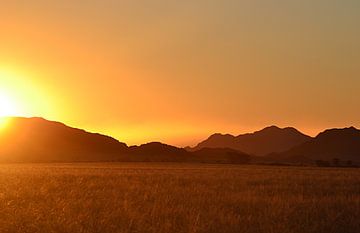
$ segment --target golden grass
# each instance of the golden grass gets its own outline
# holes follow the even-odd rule
[[[360,169],[308,168],[257,166],[154,164],[79,164],[23,165],[0,165],[0,232],[70,232],[109,232],[171,233],[190,232],[219,233],[223,232],[266,233],[280,233],[284,232],[299,233],[360,233]]]

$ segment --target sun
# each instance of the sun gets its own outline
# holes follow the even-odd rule
[[[57,103],[62,102],[62,98],[55,98],[54,92],[47,90],[46,86],[41,83],[41,79],[39,76],[35,76],[33,72],[28,70],[21,71],[21,68],[2,66],[0,62],[0,117],[27,117],[38,116],[50,118],[58,118],[57,116],[61,113],[63,105]],[[53,106],[59,106],[56,108]]]
[[[15,99],[11,98],[10,95],[0,91],[0,117],[5,117],[16,116],[20,115],[20,110],[16,103]]]
[[[18,104],[17,103],[15,98],[8,94],[3,90],[0,90],[0,132],[3,133],[5,129],[9,127],[11,121],[11,117],[17,116],[21,116],[21,110]]]

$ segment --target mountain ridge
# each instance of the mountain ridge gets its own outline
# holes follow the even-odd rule
[[[322,160],[331,161],[337,159],[352,161],[360,163],[360,130],[352,126],[351,127],[341,128],[327,129],[320,133],[314,138],[307,142],[292,148],[284,152],[280,153],[276,153],[269,155],[269,158],[273,160],[277,160],[293,162],[314,162],[318,160]]]
[[[0,162],[186,162],[209,163],[244,163],[249,161],[248,155],[237,153],[235,154],[225,150],[216,151],[209,156],[205,154],[187,152],[185,149],[157,142],[152,142],[136,146],[128,146],[124,143],[109,136],[96,133],[91,133],[81,129],[70,127],[61,122],[51,121],[38,117],[27,118],[21,117],[9,118],[8,126],[0,131]]]
[[[91,133],[81,129],[70,127],[61,122],[53,121],[49,121],[39,117],[26,118],[22,117],[7,118],[7,127],[1,131],[0,138],[0,152],[3,159],[6,158],[9,162],[13,161],[22,160],[26,161],[28,160],[41,162],[49,160],[49,153],[54,162],[59,161],[72,161],[75,157],[76,160],[97,161],[101,155],[103,160],[108,161],[115,160],[120,150],[124,154],[128,149],[127,145],[109,136],[96,133]]]
[[[300,163],[313,163],[317,160],[326,160],[339,159],[360,162],[360,131],[354,127],[329,129],[322,132],[313,138],[302,134],[294,128],[288,127],[282,129],[275,126],[266,127],[262,130],[239,136],[250,138],[251,145],[258,147],[266,146],[285,142],[290,137],[300,138],[304,141],[284,151],[270,153],[265,156],[254,156],[249,153],[232,148],[222,147],[211,148],[205,147],[192,151],[158,142],[152,142],[136,146],[128,146],[124,143],[109,136],[97,133],[91,133],[81,129],[70,127],[60,122],[47,120],[43,118],[24,118],[19,117],[10,119],[7,127],[3,127],[0,131],[0,162],[129,162],[185,162],[208,163],[229,163],[240,164],[265,161]],[[229,140],[238,138],[229,134],[213,134],[209,138],[218,138]],[[253,140],[252,136],[261,134],[260,139]]]
[[[292,127],[279,128],[279,127],[273,125],[252,133],[241,134],[237,136],[229,134],[224,134],[216,133],[212,135],[207,139],[199,143],[198,145],[191,149],[191,151],[195,151],[204,148],[229,148],[233,149],[250,154],[260,156],[264,156],[270,153],[279,152],[285,151],[296,145],[300,144],[311,139],[311,137],[302,133],[296,129]]]

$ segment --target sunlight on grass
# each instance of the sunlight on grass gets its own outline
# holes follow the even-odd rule
[[[127,233],[131,232],[154,233],[234,233],[240,232],[253,233],[355,233],[360,232],[359,189],[360,180],[359,169],[339,169],[248,166],[159,164],[92,164],[8,165],[0,165],[0,232],[108,232]]]

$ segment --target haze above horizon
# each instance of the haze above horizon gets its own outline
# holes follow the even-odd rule
[[[360,128],[360,110],[357,106],[360,99],[360,26],[360,2],[355,0],[281,1],[250,1],[216,0],[176,1],[163,0],[147,1],[116,1],[110,0],[78,1],[53,1],[37,0],[31,1],[5,0],[0,9],[0,115],[39,116],[89,130],[110,135],[129,144],[157,141],[180,146],[191,145],[215,132],[237,134],[255,131],[270,125],[292,126],[311,136],[327,128],[354,126]]]

